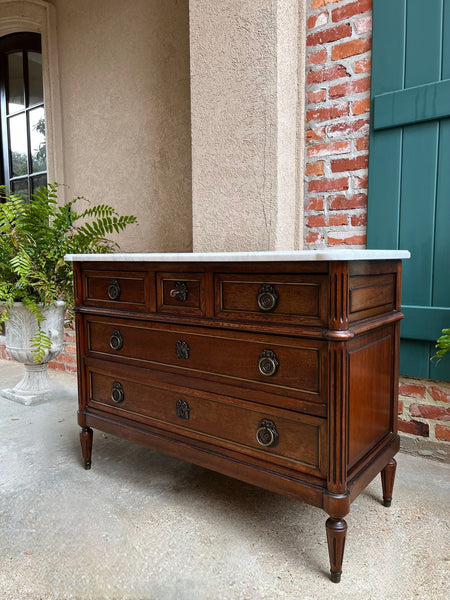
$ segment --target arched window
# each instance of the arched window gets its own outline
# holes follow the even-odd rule
[[[5,185],[13,192],[27,196],[41,186],[47,183],[47,161],[42,67],[41,38],[38,33],[15,33],[0,38],[0,97],[1,151],[1,183]]]

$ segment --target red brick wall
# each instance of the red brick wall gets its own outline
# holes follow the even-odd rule
[[[304,241],[307,248],[335,245],[365,247],[366,232],[371,62],[372,0],[308,0],[307,36],[306,105],[305,223]],[[399,430],[407,441],[435,442],[450,446],[450,384],[411,378],[401,378],[399,402]]]
[[[6,352],[5,345],[2,343],[0,343],[0,358],[3,359],[9,359],[9,357],[7,353]]]
[[[73,373],[77,373],[76,356],[76,349],[75,330],[66,330],[64,335],[65,347],[64,352],[57,357],[55,361],[48,362],[50,368]]]
[[[399,390],[399,417],[398,426],[400,431],[409,436],[417,436],[438,442],[450,442],[450,384],[428,380],[408,378],[401,378]]]
[[[306,95],[306,176],[305,231],[304,238],[306,247],[317,247],[334,245],[364,247],[366,242],[367,183],[370,94],[371,18],[372,0],[308,0]]]

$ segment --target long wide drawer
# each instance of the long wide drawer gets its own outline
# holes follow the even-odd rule
[[[191,376],[206,379],[211,376],[233,379],[241,386],[286,396],[305,399],[309,402],[326,403],[326,377],[327,361],[325,342],[291,337],[249,334],[244,332],[231,332],[218,330],[124,320],[120,319],[108,320],[93,316],[87,318],[88,350],[90,355],[100,358],[110,356],[132,364],[142,363],[188,371]]]
[[[321,418],[278,410],[212,394],[196,394],[182,388],[178,389],[174,386],[165,387],[150,378],[138,381],[126,374],[126,368],[121,366],[113,375],[106,374],[108,367],[102,373],[90,369],[88,373],[89,389],[88,407],[133,419],[152,423],[155,427],[183,429],[185,434],[191,436],[205,435],[215,444],[238,444],[241,452],[269,455],[286,466],[293,461],[307,467],[314,474],[322,473],[325,458],[326,430],[326,421]]]

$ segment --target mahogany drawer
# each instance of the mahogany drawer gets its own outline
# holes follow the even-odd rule
[[[326,377],[327,361],[326,342],[301,338],[232,332],[210,329],[131,321],[123,319],[104,320],[100,317],[88,317],[87,322],[88,351],[91,356],[100,358],[108,356],[135,364],[141,363],[175,368],[199,379],[197,386],[201,385],[201,380],[219,376],[253,389],[295,398],[303,398],[310,402],[326,403],[326,387],[322,383]]]
[[[160,272],[156,272],[157,308],[157,312],[192,315],[205,315],[205,273],[184,273],[178,272],[174,273]]]
[[[226,274],[216,273],[215,278],[215,316],[223,318],[237,320],[269,321],[283,323],[292,323],[300,325],[325,326],[327,322],[327,278],[323,275],[301,275],[269,274],[265,275],[241,274]]]
[[[324,472],[323,463],[326,457],[324,449],[327,434],[326,421],[321,418],[278,410],[215,395],[193,394],[183,390],[168,389],[151,380],[137,381],[125,373],[123,367],[111,375],[91,370],[88,377],[89,385],[88,407],[144,422],[151,420],[157,428],[183,428],[183,433],[191,437],[208,436],[213,443],[229,445],[238,444],[240,452],[256,455],[260,454],[269,455],[279,464],[292,467],[292,462],[299,463],[300,471],[304,465],[317,475]]]
[[[151,284],[147,272],[119,271],[103,271],[85,270],[83,273],[83,301],[86,305],[106,307],[113,307],[119,309],[125,309],[142,311],[148,308]]]

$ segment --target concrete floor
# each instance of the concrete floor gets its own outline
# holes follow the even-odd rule
[[[381,485],[378,477],[354,503],[347,518],[348,532],[342,582],[337,585],[329,582],[327,547],[325,537],[325,513],[317,509],[95,431],[92,471],[82,469],[76,416],[76,377],[53,371],[56,398],[45,404],[29,408],[0,398],[0,600],[297,600],[375,600],[448,599],[450,592],[450,531],[449,527],[450,467],[428,459],[400,454],[392,508],[384,508],[381,503]],[[0,360],[0,389],[18,381],[21,366]]]

